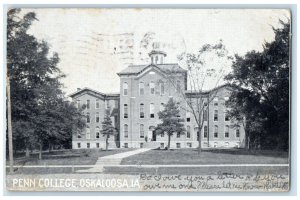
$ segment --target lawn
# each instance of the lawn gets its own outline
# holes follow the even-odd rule
[[[242,149],[230,149],[203,150],[199,155],[196,149],[189,149],[163,150],[155,149],[157,150],[151,150],[144,153],[139,154],[128,157],[122,160],[121,164],[126,165],[168,165],[172,164],[175,165],[186,164],[184,165],[193,164],[288,164],[288,152],[262,151],[254,153],[251,153],[246,150]]]
[[[79,149],[75,150],[67,150],[48,152],[43,152],[43,159],[41,160],[38,159],[38,154],[36,153],[31,154],[30,158],[20,157],[15,159],[15,165],[91,165],[95,164],[98,158],[101,157],[110,155],[124,152],[134,150],[132,149],[116,149],[105,151],[106,150],[96,149]],[[8,161],[7,164],[9,164]]]

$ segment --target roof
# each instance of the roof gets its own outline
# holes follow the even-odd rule
[[[188,71],[182,68],[176,63],[177,64],[159,64],[141,65],[131,65],[126,68],[117,74],[119,75],[123,75],[138,74],[145,70],[146,68],[150,67],[154,67],[158,68],[164,72],[184,73]]]
[[[74,98],[76,96],[81,94],[85,92],[89,92],[96,96],[104,98],[111,98],[118,97],[121,95],[118,93],[106,93],[108,94],[102,93],[100,92],[86,87],[81,89],[80,89],[73,93],[68,96]]]
[[[220,89],[223,88],[232,88],[232,86],[228,84],[225,84],[218,86],[209,90],[195,91],[189,90],[185,91],[185,94],[188,95],[201,95],[199,94],[205,95]]]

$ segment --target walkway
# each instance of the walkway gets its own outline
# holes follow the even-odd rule
[[[93,168],[81,170],[76,171],[78,172],[102,172],[103,170],[103,166],[116,166],[120,165],[123,158],[124,158],[138,154],[151,150],[151,148],[141,148],[143,149],[139,149],[131,151],[120,153],[102,157],[99,157],[96,163]]]

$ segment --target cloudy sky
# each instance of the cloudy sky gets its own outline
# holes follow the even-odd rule
[[[171,63],[178,63],[177,54],[195,52],[204,44],[214,44],[222,39],[230,54],[238,54],[242,55],[251,50],[262,50],[263,41],[271,41],[275,38],[271,26],[278,26],[278,19],[288,20],[290,16],[288,10],[248,10],[242,9],[238,10],[190,9],[104,9],[76,9],[24,9],[23,12],[34,11],[37,15],[38,21],[34,22],[29,32],[35,35],[38,39],[47,41],[53,51],[58,53],[60,58],[59,68],[68,76],[63,80],[65,86],[64,90],[68,95],[78,88],[88,87],[103,92],[112,93],[119,92],[119,78],[116,73],[125,68],[130,64],[148,64],[149,60],[147,56],[154,42],[159,43],[161,48],[168,54],[166,62]],[[226,65],[227,71],[230,71],[230,65]]]

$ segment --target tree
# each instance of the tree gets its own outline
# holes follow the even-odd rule
[[[259,145],[263,148],[269,148],[288,149],[289,137],[289,81],[290,25],[290,21],[284,22],[279,20],[279,28],[273,28],[275,35],[274,41],[264,43],[262,52],[254,51],[247,52],[244,56],[235,55],[235,60],[232,66],[232,73],[226,76],[226,79],[235,89],[231,96],[230,101],[232,109],[231,116],[236,117],[238,112],[246,117],[246,134],[250,144],[249,147],[257,148]]]
[[[213,89],[208,95],[207,90],[209,89],[218,87],[223,79],[225,74],[227,73],[225,66],[230,66],[232,62],[232,58],[229,54],[225,46],[221,39],[218,43],[214,44],[206,44],[201,47],[197,53],[191,53],[183,54],[178,57],[180,61],[187,68],[188,72],[187,80],[188,84],[188,91],[181,87],[179,93],[181,97],[186,103],[187,107],[180,107],[187,112],[191,113],[195,120],[197,124],[198,132],[199,135],[198,140],[198,153],[200,154],[202,148],[201,145],[201,134],[204,124],[205,119],[204,115],[208,110],[208,106],[211,101],[215,98],[218,91]],[[172,77],[169,77],[169,81],[176,87],[176,83]]]
[[[112,126],[112,122],[110,116],[110,110],[108,109],[106,109],[105,118],[104,116],[104,121],[102,123],[102,130],[100,131],[103,136],[105,136],[106,146],[106,150],[108,150],[109,141],[108,141],[110,137],[111,136],[115,135],[115,129],[113,125]]]
[[[180,134],[184,134],[185,132],[184,123],[183,125],[184,119],[180,118],[180,111],[178,105],[174,102],[173,98],[170,98],[168,102],[165,106],[164,110],[160,111],[158,114],[159,117],[162,121],[162,123],[159,123],[155,129],[155,134],[160,134],[162,135],[167,134],[168,138],[168,150],[170,149],[170,145],[171,137],[172,137],[174,133]]]
[[[70,137],[70,131],[76,128],[82,128],[82,123],[77,124],[83,118],[79,110],[65,100],[64,94],[61,89],[62,85],[60,81],[65,75],[61,72],[57,66],[59,59],[57,53],[50,54],[48,44],[44,41],[38,41],[34,36],[27,33],[32,23],[37,20],[34,12],[30,12],[22,16],[19,9],[12,9],[8,11],[7,40],[7,74],[10,85],[11,92],[12,124],[14,142],[16,147],[21,147],[23,145],[26,150],[26,155],[29,156],[29,149],[36,148],[37,143],[40,150],[39,158],[42,159],[42,154],[43,144],[49,140],[64,141]]]

